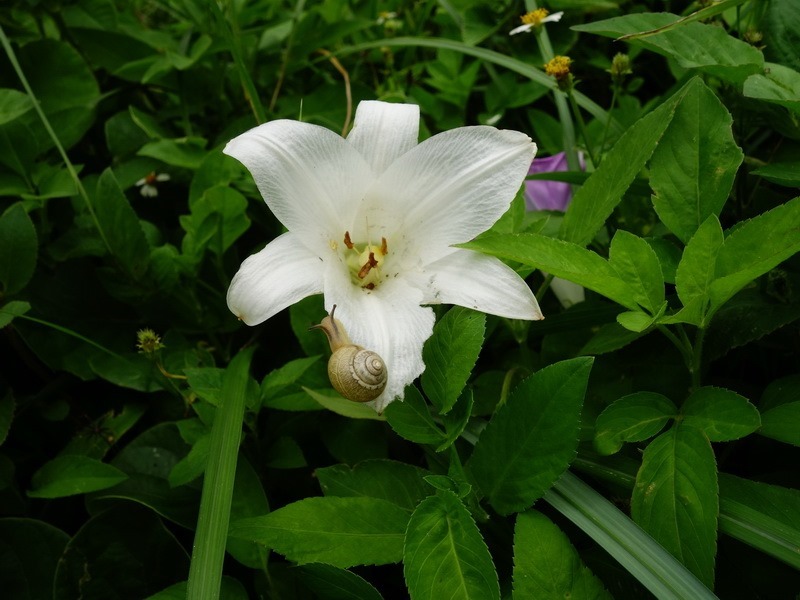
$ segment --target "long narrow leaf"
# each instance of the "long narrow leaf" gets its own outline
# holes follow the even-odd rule
[[[717,598],[691,572],[629,518],[606,499],[571,473],[566,472],[551,490],[544,496],[545,500],[590,536],[657,597],[661,600],[673,599],[682,600],[689,598],[696,600]]]
[[[204,478],[203,488],[187,589],[187,600],[210,600],[219,596],[230,513],[247,386],[247,377],[252,351],[242,351],[235,356],[224,373],[222,387],[222,400],[215,416],[211,436],[211,448]]]

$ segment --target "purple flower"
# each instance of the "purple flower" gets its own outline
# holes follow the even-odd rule
[[[572,197],[571,185],[563,182],[540,180],[526,180],[524,193],[527,210],[548,210],[565,211]],[[561,152],[550,157],[538,158],[534,159],[528,171],[528,175],[551,172],[568,171],[566,152]],[[578,153],[581,170],[585,170],[585,163],[582,153]]]

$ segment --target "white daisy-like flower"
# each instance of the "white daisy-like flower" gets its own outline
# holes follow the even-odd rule
[[[511,30],[508,35],[515,35],[524,32],[528,32],[539,27],[544,24],[550,22],[556,22],[560,21],[564,13],[562,11],[551,14],[550,15],[548,9],[540,8],[533,11],[531,11],[520,17],[523,24]]]
[[[170,180],[169,174],[164,173],[156,174],[155,172],[151,172],[146,177],[142,178],[135,183],[136,187],[140,187],[140,194],[144,197],[152,198],[158,196],[158,192],[157,183]]]
[[[469,240],[490,227],[506,211],[524,179],[537,147],[526,134],[486,126],[464,127],[441,133],[418,145],[419,109],[414,105],[369,101],[358,104],[353,131],[345,138],[320,126],[283,119],[261,125],[230,141],[223,152],[241,161],[250,171],[269,208],[288,230],[244,262],[230,284],[227,299],[230,310],[249,326],[259,324],[286,307],[310,295],[323,293],[327,312],[337,305],[336,318],[344,325],[352,342],[378,353],[387,365],[388,381],[384,392],[370,403],[379,413],[394,399],[403,398],[404,388],[423,372],[422,346],[433,330],[434,314],[427,304],[456,304],[504,317],[535,320],[543,317],[529,285],[499,259],[452,246]]]

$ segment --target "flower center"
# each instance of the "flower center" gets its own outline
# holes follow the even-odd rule
[[[540,8],[533,11],[531,11],[521,16],[521,20],[523,24],[536,26],[540,25],[545,17],[549,14],[548,9]]]
[[[388,246],[385,238],[381,238],[380,246],[369,243],[365,244],[354,244],[351,240],[349,230],[344,234],[345,260],[350,271],[352,283],[368,290],[373,290],[381,280],[381,268],[388,253]]]

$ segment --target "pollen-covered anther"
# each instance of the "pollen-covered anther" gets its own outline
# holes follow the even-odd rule
[[[344,236],[344,240],[343,241],[346,247],[351,250],[355,247],[351,240],[350,236],[349,231],[346,231]]]
[[[380,253],[384,256],[388,254],[388,246],[387,241],[385,237],[380,238],[382,241],[380,249]]]
[[[363,280],[369,273],[371,269],[378,266],[378,261],[375,259],[374,252],[369,252],[369,256],[367,261],[361,268],[358,273],[358,277]]]

